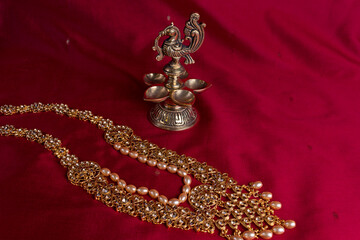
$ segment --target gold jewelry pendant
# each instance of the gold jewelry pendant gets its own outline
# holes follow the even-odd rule
[[[236,181],[225,173],[221,173],[213,167],[209,166],[205,163],[200,163],[193,158],[182,155],[180,156],[171,150],[161,149],[157,146],[141,139],[128,130],[126,134],[122,131],[115,130],[105,133],[105,138],[108,143],[121,145],[120,152],[124,152],[123,148],[128,149],[129,153],[136,152],[139,156],[143,156],[161,163],[170,164],[184,170],[203,184],[191,189],[188,199],[193,211],[187,208],[177,207],[168,209],[169,213],[165,215],[159,211],[157,217],[164,219],[163,223],[170,227],[189,229],[205,232],[214,233],[217,228],[220,232],[220,236],[234,240],[244,239],[248,240],[260,237],[264,239],[269,239],[275,234],[283,234],[286,228],[290,229],[295,227],[295,222],[291,220],[282,220],[275,215],[273,211],[281,208],[281,203],[276,201],[271,201],[273,195],[269,192],[258,192],[262,185],[260,181],[255,182],[248,185],[237,185]],[[171,213],[176,217],[171,219]]]
[[[274,210],[281,209],[281,202],[271,201],[272,196],[270,192],[258,192],[262,185],[259,181],[244,185],[238,185],[234,179],[212,167],[193,158],[178,154],[174,151],[159,147],[135,135],[129,127],[116,125],[110,120],[93,114],[89,111],[81,111],[77,109],[70,109],[66,104],[45,104],[37,103],[31,105],[11,106],[5,105],[0,107],[0,113],[4,115],[11,115],[19,113],[52,111],[58,114],[76,118],[92,123],[105,132],[104,139],[122,154],[138,160],[141,163],[175,174],[183,178],[184,185],[178,198],[168,200],[166,196],[160,195],[157,190],[128,184],[115,173],[106,168],[101,168],[97,162],[81,161],[74,155],[70,154],[68,149],[62,146],[60,140],[35,129],[30,130],[7,125],[0,127],[0,135],[23,137],[30,141],[35,141],[42,144],[56,156],[64,167],[68,168],[67,177],[72,184],[80,186],[100,201],[116,210],[155,224],[164,224],[169,227],[212,233],[218,230],[221,236],[229,240],[249,240],[257,238],[268,239],[272,238],[273,234],[282,234],[287,229],[295,228],[294,220],[282,220],[274,214]],[[203,184],[191,188],[191,176]],[[180,206],[185,201],[189,202],[191,208]],[[143,195],[148,195],[154,200],[147,200]]]

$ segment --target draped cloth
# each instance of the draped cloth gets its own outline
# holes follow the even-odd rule
[[[136,134],[158,145],[196,158],[235,178],[240,184],[260,180],[264,183],[263,189],[273,193],[273,199],[282,202],[283,208],[276,213],[282,218],[295,220],[298,226],[273,239],[311,240],[355,239],[358,234],[359,193],[360,119],[359,113],[360,67],[360,1],[287,1],[283,0],[271,1],[161,1],[19,0],[0,0],[0,104],[65,103],[74,108],[91,110],[95,114],[110,118],[116,123],[130,126]],[[0,227],[2,240],[25,239],[150,239],[222,239],[217,235],[167,228],[163,225],[154,225],[116,211],[95,200],[82,189],[70,184],[66,178],[66,171],[51,153],[38,144],[11,137],[0,137]],[[192,12],[198,12],[207,26],[204,45],[192,56],[197,63],[185,66],[191,78],[202,79],[212,83],[213,87],[197,96],[195,106],[200,114],[200,121],[194,128],[180,132],[170,132],[153,127],[147,120],[147,113],[154,104],[143,101],[143,74],[160,71],[170,58],[157,62],[151,48],[158,33],[172,22],[181,30]],[[101,131],[90,124],[51,113],[39,113],[14,116],[0,116],[0,125],[12,124],[18,127],[37,128],[62,140],[63,144],[82,160],[95,161],[117,173],[129,183],[156,189],[170,198],[179,195],[182,182],[178,176],[143,165],[132,159],[121,155],[103,140]]]

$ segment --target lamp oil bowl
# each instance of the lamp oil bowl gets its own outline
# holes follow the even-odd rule
[[[149,116],[151,123],[160,128],[173,131],[185,130],[194,126],[198,119],[198,114],[193,105],[195,101],[195,93],[201,93],[207,89],[212,85],[205,81],[197,79],[187,79],[188,73],[180,62],[181,58],[185,58],[185,64],[192,64],[196,62],[190,55],[198,50],[204,41],[205,31],[204,33],[205,23],[198,23],[200,16],[198,13],[192,13],[184,29],[185,38],[181,40],[181,35],[180,31],[173,23],[160,32],[152,49],[158,53],[156,60],[161,61],[165,56],[172,57],[171,61],[163,67],[164,74],[158,73],[149,73],[144,76],[144,81],[146,85],[151,86],[144,92],[144,100],[157,103],[150,111]],[[159,44],[159,40],[163,37],[167,37],[160,48]],[[183,44],[184,40],[189,40],[189,45]]]

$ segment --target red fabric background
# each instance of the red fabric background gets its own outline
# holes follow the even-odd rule
[[[246,0],[240,1],[195,1],[185,0],[172,3],[167,1],[55,0],[0,0],[0,104],[30,104],[36,101],[66,103],[71,107],[88,110],[133,128],[138,135],[157,144],[194,157],[230,174],[241,184],[256,180],[264,181],[264,189],[273,192],[274,199],[283,202],[283,208],[277,212],[282,218],[297,220],[297,228],[274,238],[279,240],[358,239],[359,183],[360,130],[359,101],[360,81],[360,2],[355,0],[341,1],[289,1],[285,0],[271,1]],[[84,190],[68,183],[63,169],[53,156],[40,145],[20,139],[0,137],[0,239],[200,239],[221,239],[220,236],[166,228],[162,225],[154,225],[115,211],[90,197]],[[181,29],[191,12],[200,12],[202,22],[207,23],[205,43],[193,56],[197,64],[186,67],[191,76],[212,82],[213,87],[197,97],[196,106],[201,116],[200,124],[185,132],[167,132],[154,127],[147,121],[146,114],[153,104],[143,102],[142,97],[146,88],[142,81],[143,73],[160,72],[162,67],[169,59],[157,63],[151,47],[157,34],[172,21]],[[37,128],[60,138],[67,147],[82,160],[96,161],[118,173],[129,182],[156,188],[170,197],[176,196],[182,183],[178,177],[140,164],[129,158],[121,156],[103,141],[101,131],[86,123],[49,113],[0,117],[0,125],[13,124],[18,127]]]

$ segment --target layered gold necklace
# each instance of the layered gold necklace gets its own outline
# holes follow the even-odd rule
[[[116,125],[111,120],[95,115],[90,111],[69,108],[66,104],[49,104],[35,103],[30,105],[22,105],[18,106],[4,105],[0,107],[0,114],[7,115],[43,112],[52,112],[92,123],[104,132],[104,140],[122,154],[137,160],[143,164],[176,174],[183,179],[184,184],[181,192],[177,198],[169,199],[154,189],[149,189],[143,186],[137,187],[120,178],[118,174],[111,171],[107,168],[101,168],[97,162],[81,161],[66,148],[61,143],[59,139],[35,129],[16,128],[11,125],[0,126],[0,135],[7,136],[23,137],[30,141],[40,143],[60,160],[60,164],[68,169],[67,174],[68,180],[73,184],[81,187],[100,201],[116,210],[155,224],[164,224],[169,227],[213,233],[217,230],[221,236],[229,240],[249,240],[257,238],[270,239],[275,234],[282,234],[287,229],[295,228],[294,220],[284,220],[275,215],[273,211],[281,208],[281,202],[271,201],[272,196],[271,192],[259,192],[262,185],[261,181],[253,182],[248,185],[240,185],[226,173],[219,172],[216,168],[200,162],[195,159],[158,146],[145,140],[134,134],[132,129],[126,126]],[[202,184],[191,188],[192,177]],[[186,201],[190,204],[191,208],[180,205]]]

